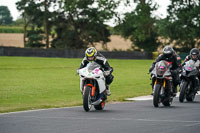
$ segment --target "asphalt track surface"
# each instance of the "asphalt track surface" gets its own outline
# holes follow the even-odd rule
[[[195,97],[195,102],[191,103],[186,102],[184,103],[179,103],[176,97],[171,107],[164,107],[162,106],[158,108],[153,108],[152,100],[120,103],[110,104],[106,104],[105,110],[101,111],[97,111],[93,109],[89,112],[85,112],[82,107],[65,108],[57,109],[53,109],[32,111],[13,113],[4,114],[0,114],[0,133],[94,133],[158,133],[200,133],[200,96]]]

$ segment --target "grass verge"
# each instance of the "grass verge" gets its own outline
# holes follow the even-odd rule
[[[80,105],[82,104],[82,98],[79,87],[79,77],[76,73],[76,70],[79,66],[81,62],[81,59],[58,58],[54,58],[12,57],[0,57],[0,113],[7,112],[26,110],[34,109],[49,108],[66,107]],[[114,80],[111,85],[111,89],[112,95],[108,99],[109,102],[122,101],[128,97],[133,97],[150,94],[151,90],[149,75],[147,75],[148,69],[153,60],[126,60],[108,59],[109,63],[114,69],[113,76],[114,74]]]

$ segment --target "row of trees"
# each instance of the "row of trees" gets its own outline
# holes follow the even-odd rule
[[[0,25],[8,25],[12,23],[13,21],[13,19],[7,6],[0,6]]]
[[[129,13],[127,13],[126,12],[125,17],[115,28],[119,33],[119,34],[128,39],[129,37],[134,44],[136,46],[147,51],[154,51],[160,44],[158,40],[158,36],[156,22],[156,18],[152,16],[152,12],[156,10],[157,9],[157,5],[152,3],[152,1],[150,0],[149,1],[145,0],[136,0],[137,5],[136,9]]]
[[[31,47],[40,47],[45,45],[46,47],[79,49],[85,48],[89,45],[93,45],[97,42],[100,42],[106,46],[106,44],[109,40],[111,29],[104,23],[113,18],[120,18],[116,10],[122,1],[118,0],[19,0],[16,4],[18,10],[22,12],[24,23],[24,41],[26,46]],[[124,0],[124,5],[130,6],[132,1],[136,6],[131,12],[125,13],[123,19],[116,19],[117,25],[113,28],[114,32],[132,41],[134,48],[135,46],[146,51],[154,51],[162,44],[160,40],[164,39],[168,40],[163,44],[169,44],[173,43],[178,50],[186,51],[194,47],[199,47],[200,31],[200,1],[194,0],[169,0],[172,2],[168,7],[168,14],[166,18],[162,19],[152,14],[158,7],[154,0]]]
[[[196,47],[200,47],[200,40],[199,42],[200,36],[200,1],[194,0],[170,0],[171,4],[168,7],[168,13],[167,17],[163,19],[158,18],[152,16],[152,12],[157,9],[157,5],[152,2],[154,0],[134,0],[138,3],[136,9],[129,13],[125,13],[125,17],[121,22],[116,28],[120,33],[120,34],[126,38],[130,38],[133,43],[140,48],[144,49],[146,51],[154,51],[161,43],[162,39],[168,40],[163,45],[170,44],[174,44],[174,47],[180,51],[188,51],[192,48]]]
[[[158,29],[159,29],[159,35],[164,37],[166,38],[170,38],[170,43],[173,42],[175,43],[175,46],[177,46],[183,51],[187,51],[192,48],[196,47],[200,47],[200,40],[199,42],[200,36],[200,1],[198,0],[171,0],[171,5],[169,5],[168,10],[169,15],[168,15],[166,19],[164,19],[159,22],[160,26]]]
[[[79,49],[87,47],[89,45],[94,45],[95,42],[101,42],[105,45],[109,40],[110,33],[107,27],[108,26],[103,23],[107,20],[111,19],[115,14],[114,10],[117,6],[118,2],[111,0],[50,0],[21,0],[15,4],[17,4],[17,8],[21,11],[24,19],[24,41],[27,46],[36,47],[43,46],[44,42],[42,41],[45,40],[46,48],[50,48],[50,43],[52,48],[64,48]],[[27,27],[31,27],[31,30],[27,30]],[[50,42],[51,37],[51,44]]]

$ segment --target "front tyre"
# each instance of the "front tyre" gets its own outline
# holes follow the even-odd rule
[[[187,81],[182,81],[180,87],[180,89],[179,102],[183,103],[181,102],[183,102],[185,98],[185,94],[187,85]]]
[[[91,87],[89,86],[88,85],[85,89],[85,91],[83,97],[83,107],[86,112],[88,112],[91,108],[92,107],[91,100],[91,94],[90,96],[91,92],[90,94],[91,90]]]
[[[161,85],[160,84],[156,84],[154,87],[153,101],[154,107],[159,107],[159,105],[161,100],[160,95]]]

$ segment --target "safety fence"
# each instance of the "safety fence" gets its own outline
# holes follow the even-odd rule
[[[29,48],[25,48],[7,47],[0,47],[0,56],[17,56],[34,57],[55,57],[72,58],[83,58],[84,56],[84,50],[75,50],[57,49],[45,49]],[[131,51],[100,51],[106,58],[117,59],[152,59],[152,53],[145,52]]]

